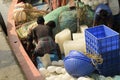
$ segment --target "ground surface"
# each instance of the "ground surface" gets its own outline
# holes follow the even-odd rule
[[[25,80],[24,76],[20,68],[18,63],[17,62],[17,61],[12,52],[9,46],[7,40],[6,42],[6,38],[4,34],[0,28],[0,80]],[[1,25],[0,27],[1,29]]]

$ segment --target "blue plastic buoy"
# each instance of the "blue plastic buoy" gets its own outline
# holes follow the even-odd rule
[[[71,53],[67,54],[69,55],[65,57],[64,62],[64,66],[66,70],[71,76],[75,77],[79,77],[88,75],[92,73],[95,69],[91,62],[91,59],[86,56],[82,53],[75,50],[73,50],[69,52]]]

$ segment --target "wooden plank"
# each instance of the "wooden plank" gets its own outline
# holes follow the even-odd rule
[[[15,22],[13,18],[13,13],[14,7],[17,3],[18,0],[13,0],[9,10],[7,24],[7,29],[9,42],[13,52],[17,59],[25,75],[27,79],[28,80],[44,80],[44,78],[39,71],[38,69],[37,71],[37,69],[33,64],[29,57],[28,56],[21,43],[16,32]]]

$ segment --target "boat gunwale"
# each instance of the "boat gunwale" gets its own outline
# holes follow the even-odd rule
[[[13,18],[14,5],[15,6],[17,4],[18,0],[12,0],[11,4],[9,8],[7,19],[7,26],[8,40],[13,53],[17,59],[18,62],[24,74],[26,79],[29,80],[44,80],[44,78],[37,68],[36,68],[30,59],[25,50],[20,40],[19,39],[19,38],[16,31],[15,22]]]

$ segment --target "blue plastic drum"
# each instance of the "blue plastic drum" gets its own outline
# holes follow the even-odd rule
[[[95,69],[91,62],[91,59],[86,56],[82,53],[74,50],[73,50],[71,51],[70,51],[69,55],[64,58],[64,66],[66,70],[71,76],[75,77],[79,77],[88,75],[92,73]]]

